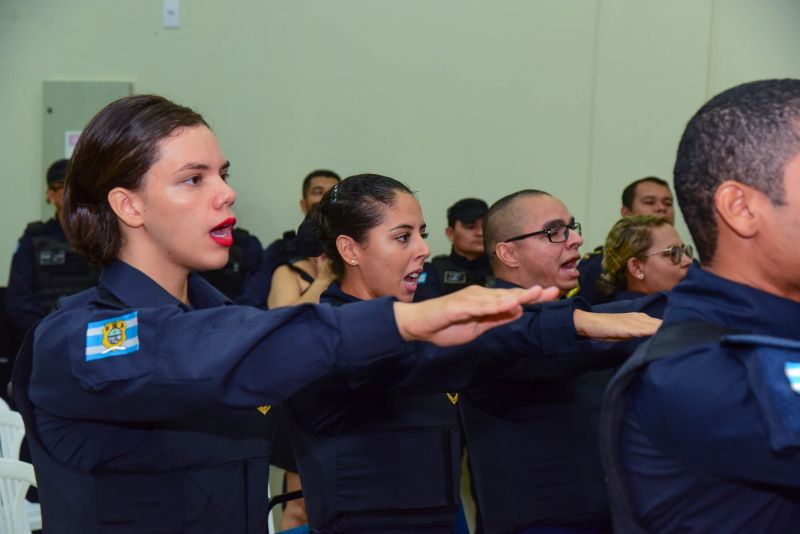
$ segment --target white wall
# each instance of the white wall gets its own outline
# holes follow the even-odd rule
[[[800,77],[800,5],[792,0],[529,0],[288,0],[182,0],[180,30],[161,28],[161,0],[0,0],[0,156],[5,194],[0,195],[0,283],[7,278],[10,256],[26,222],[39,218],[44,186],[41,167],[42,87],[43,80],[131,80],[137,92],[158,92],[198,110],[211,122],[233,167],[233,184],[239,193],[236,209],[241,224],[266,242],[299,222],[300,179],[313,168],[329,166],[344,176],[368,170],[397,177],[418,191],[431,231],[434,253],[449,249],[443,234],[445,208],[463,196],[480,196],[491,202],[522,187],[543,188],[562,198],[585,226],[586,249],[600,243],[618,215],[620,190],[632,180],[651,173],[669,179],[678,138],[688,118],[708,97],[733,84],[762,77]]]

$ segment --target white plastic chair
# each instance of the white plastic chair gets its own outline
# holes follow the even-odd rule
[[[29,507],[25,497],[29,486],[35,486],[36,482],[32,464],[10,459],[0,459],[0,532],[11,534],[31,534],[33,528],[41,529],[41,519],[39,519],[38,527],[33,527],[29,519]]]
[[[0,410],[4,411],[6,410],[10,410],[10,408],[6,401],[1,397],[0,398]]]
[[[0,409],[0,459],[19,460],[20,446],[25,434],[24,424],[21,416],[18,412],[9,410],[5,411]],[[31,530],[41,530],[42,521],[40,504],[26,501],[27,513]],[[4,533],[5,530],[0,529],[0,533]]]
[[[0,411],[0,458],[19,460],[20,447],[25,434],[24,424],[21,416],[18,412],[9,410],[10,411]]]

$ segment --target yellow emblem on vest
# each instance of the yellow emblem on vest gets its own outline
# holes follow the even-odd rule
[[[454,405],[458,402],[459,396],[459,392],[454,392],[456,393],[446,393],[447,398],[448,398],[453,405]]]
[[[120,320],[107,323],[102,327],[102,345],[108,349],[113,349],[121,346],[126,341],[126,324],[124,320]]]
[[[266,415],[270,410],[271,409],[271,405],[263,405],[265,406],[261,406],[257,407],[257,409],[262,415]]]

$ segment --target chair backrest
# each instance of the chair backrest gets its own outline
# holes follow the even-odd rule
[[[7,402],[1,397],[0,398],[0,411],[3,411],[10,410],[10,408]]]
[[[19,460],[20,446],[25,434],[24,424],[21,415],[15,411],[4,411],[0,410],[0,458]]]
[[[0,532],[10,534],[31,534],[31,530],[28,515],[25,497],[29,486],[35,486],[36,482],[32,464],[10,459],[0,459]]]

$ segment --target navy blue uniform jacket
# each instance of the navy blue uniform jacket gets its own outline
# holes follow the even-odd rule
[[[36,469],[47,532],[74,532],[78,523],[82,532],[262,532],[265,527],[261,496],[266,497],[268,441],[260,422],[269,405],[281,402],[304,385],[331,372],[349,375],[361,366],[399,353],[405,345],[395,325],[391,299],[382,299],[338,309],[327,306],[300,306],[267,312],[233,304],[196,274],[189,275],[189,306],[182,304],[141,272],[117,260],[102,273],[101,286],[61,300],[61,307],[36,326],[28,398],[33,408],[25,423],[33,422],[44,451],[58,464],[90,476],[91,483],[64,496],[65,507],[47,507],[48,488],[69,488],[67,480],[54,479],[51,471]]]
[[[311,526],[324,532],[419,532],[450,532],[459,500],[459,472],[461,444],[457,414],[458,390],[475,383],[485,381],[508,368],[520,358],[542,356],[542,361],[574,353],[578,340],[572,319],[574,303],[566,302],[529,307],[521,319],[487,332],[470,344],[443,349],[427,344],[408,344],[408,357],[374,364],[355,376],[334,373],[314,383],[290,399],[287,410]],[[344,304],[343,310],[359,302],[334,284],[323,295],[323,301]]]
[[[778,361],[779,371],[774,377],[764,372],[771,363],[763,360],[757,351],[725,343],[694,349],[650,364],[631,385],[619,448],[636,513],[650,532],[800,532],[800,398],[783,372],[784,362]],[[664,319],[664,326],[693,321],[718,324],[747,332],[799,340],[800,304],[720,277],[692,266],[686,279],[672,291]],[[786,435],[780,429],[793,429]]]
[[[598,447],[599,417],[604,390],[613,375],[614,367],[622,363],[642,340],[636,339],[618,343],[586,342],[582,352],[569,358],[546,360],[523,359],[492,383],[478,386],[465,393],[461,409],[471,467],[484,526],[487,532],[510,533],[535,525],[584,527],[601,529],[610,527],[610,512]],[[661,293],[640,298],[595,306],[592,311],[610,313],[642,311],[657,317],[663,313],[667,298]],[[498,278],[495,287],[517,287]],[[627,292],[618,297],[643,297]]]

